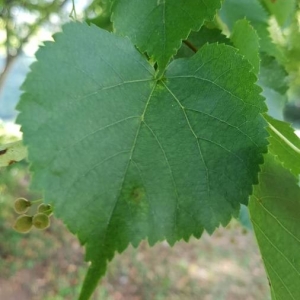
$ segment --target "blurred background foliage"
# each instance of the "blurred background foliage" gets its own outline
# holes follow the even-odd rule
[[[247,214],[247,210],[244,206],[241,211],[240,222],[233,220],[228,227],[219,229],[210,237],[205,233],[200,241],[192,239],[189,244],[181,242],[171,249],[166,243],[161,243],[150,249],[145,241],[137,250],[130,247],[110,264],[107,275],[100,285],[94,299],[109,299],[114,300],[133,299],[163,299],[246,300],[269,299],[269,286],[257,247],[251,229],[251,224]],[[13,210],[13,203],[16,198],[23,197],[34,200],[41,196],[29,191],[30,176],[28,163],[23,161],[0,171],[0,298],[7,300],[51,300],[74,299],[78,294],[86,267],[83,261],[83,251],[75,237],[71,235],[60,221],[53,218],[51,227],[45,231],[34,230],[24,236],[12,230],[12,225],[17,216]],[[263,89],[262,93],[266,98],[270,114],[277,119],[285,119],[293,123],[296,129],[300,127],[300,4],[295,0],[277,0],[274,6],[271,0],[224,0],[224,6],[214,22],[206,23],[198,33],[192,32],[188,40],[199,48],[207,42],[219,42],[230,44],[231,20],[247,17],[262,39],[260,56],[261,64],[258,82]],[[20,138],[19,127],[13,123],[17,114],[15,107],[20,95],[20,87],[34,59],[34,53],[43,40],[51,40],[52,33],[58,31],[63,23],[76,19],[90,23],[113,32],[113,25],[110,20],[113,0],[59,0],[0,0],[0,145]],[[183,44],[177,55],[179,57],[192,55],[190,48]],[[250,7],[248,11],[242,10],[245,3]]]

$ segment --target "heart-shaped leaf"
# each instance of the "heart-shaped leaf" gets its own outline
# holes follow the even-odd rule
[[[188,240],[191,234],[199,238],[204,228],[211,233],[220,223],[226,225],[233,214],[237,215],[241,202],[246,204],[262,160],[262,152],[266,151],[266,137],[265,122],[260,113],[266,109],[250,65],[230,46],[213,44],[204,46],[192,58],[173,60],[162,78],[155,78],[155,70],[127,39],[86,24],[73,23],[65,26],[62,33],[56,35],[54,43],[50,42],[37,52],[37,62],[32,65],[32,70],[23,87],[25,91],[18,108],[21,112],[18,119],[24,133],[24,142],[28,146],[34,187],[44,191],[45,202],[54,206],[54,211],[87,248],[87,260],[92,262],[84,286],[81,299],[88,299],[99,278],[105,271],[107,260],[111,260],[115,251],[122,252],[130,242],[136,246],[143,239],[147,238],[151,244],[163,239],[173,244],[180,239]]]

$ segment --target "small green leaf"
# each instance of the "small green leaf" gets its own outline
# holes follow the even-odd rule
[[[293,300],[300,299],[300,287],[299,283],[300,277],[300,230],[300,190],[297,179],[286,169],[282,165],[272,154],[265,155],[265,162],[259,175],[259,185],[254,186],[253,196],[250,197],[249,207],[251,219],[264,263],[268,276],[273,300]]]
[[[18,141],[16,142],[11,143],[4,145],[0,145],[0,167],[6,167],[27,157],[27,150],[25,146],[23,145],[22,141]]]
[[[272,41],[268,29],[268,18],[269,18],[268,14],[261,5],[258,0],[225,0],[220,11],[220,16],[223,21],[228,27],[231,33],[236,21],[246,18],[251,24],[254,28],[260,38],[260,50],[283,61],[283,54],[276,46]]]
[[[45,202],[53,205],[55,212],[79,238],[86,247],[86,258],[91,264],[83,288],[80,300],[88,299],[106,269],[106,263],[112,259],[116,251],[121,252],[131,243],[136,246],[146,237],[151,245],[165,238],[171,245],[181,239],[188,240],[191,235],[200,237],[204,229],[211,233],[221,224],[226,225],[233,215],[238,216],[240,203],[246,204],[262,160],[262,153],[266,151],[267,139],[266,124],[261,115],[266,109],[250,65],[233,47],[214,44],[204,46],[191,58],[174,60],[168,67],[164,79],[155,79],[155,70],[127,39],[86,24],[73,23],[65,26],[62,33],[55,35],[55,43],[49,42],[37,52],[37,62],[32,65],[32,70],[23,87],[25,91],[18,106],[19,111],[18,122],[22,124],[25,144],[29,146],[29,154],[34,188],[44,191]]]
[[[254,69],[254,73],[258,75],[260,65],[259,50],[259,39],[254,29],[250,24],[250,22],[245,19],[236,22],[233,28],[233,31],[231,36],[231,40],[234,46],[239,49],[240,53],[245,56],[252,65]]]
[[[112,18],[114,27],[117,33],[123,35],[128,36],[137,47],[143,52],[147,52],[150,57],[157,61],[161,71],[164,70],[171,58],[181,46],[181,40],[186,39],[191,30],[198,31],[205,20],[211,20],[215,17],[216,12],[221,6],[221,0],[215,0],[149,0],[145,1],[137,0],[116,0],[113,9],[113,14]]]
[[[300,140],[298,136],[294,133],[294,129],[289,125],[291,124],[281,121],[277,120],[265,114],[264,116],[269,124],[268,131],[270,135],[269,139],[270,143],[269,147],[269,151],[281,161],[285,168],[291,171],[297,178],[300,173]]]

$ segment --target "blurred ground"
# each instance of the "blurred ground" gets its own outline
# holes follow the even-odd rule
[[[269,300],[269,288],[265,273],[252,232],[244,230],[237,221],[233,221],[228,227],[217,230],[211,237],[206,234],[199,240],[191,239],[190,243],[179,242],[172,249],[165,243],[161,243],[151,248],[144,241],[137,250],[129,247],[122,255],[117,255],[109,265],[107,275],[101,282],[93,299],[98,300],[195,300]],[[28,194],[28,187],[29,177],[26,162],[4,169],[0,169],[0,300],[74,300],[78,294],[87,266],[83,261],[83,250],[77,241],[58,220],[52,218],[52,225],[48,230],[44,231],[33,230],[30,234],[22,235],[14,232],[11,227],[17,215],[13,212],[13,200],[21,196],[36,200],[38,195]]]

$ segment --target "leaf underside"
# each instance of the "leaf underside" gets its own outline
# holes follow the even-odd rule
[[[33,188],[44,191],[45,202],[53,205],[57,217],[61,218],[86,247],[86,259],[92,263],[85,281],[80,299],[88,299],[100,276],[104,274],[107,261],[112,259],[115,251],[121,252],[131,243],[136,247],[142,239],[148,238],[150,245],[165,238],[171,245],[181,238],[188,240],[191,235],[199,237],[204,229],[211,233],[220,224],[227,225],[232,215],[238,215],[240,202],[246,204],[253,184],[257,182],[257,174],[267,142],[266,124],[260,113],[266,110],[249,63],[237,54],[237,50],[229,46],[212,44],[204,46],[191,58],[174,60],[168,67],[163,79],[155,79],[154,69],[126,38],[116,36],[93,26],[77,23],[65,25],[62,33],[55,35],[55,43],[49,42],[37,52],[37,60],[23,87],[25,92],[18,107],[21,113],[18,118],[24,134],[24,142],[28,146],[33,178]]]
[[[299,253],[300,239],[300,217],[300,190],[297,179],[271,154],[265,155],[265,162],[259,175],[259,185],[255,187],[248,206],[251,214],[251,219],[264,263],[268,274],[270,287],[273,300],[293,300],[300,299],[300,288],[299,284],[300,276],[300,257]]]

